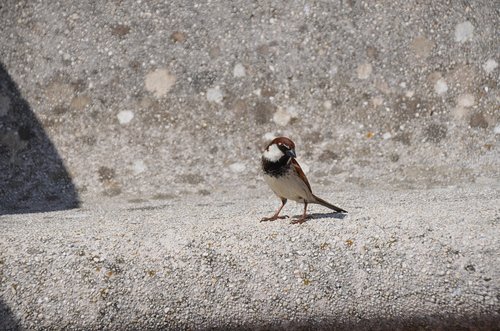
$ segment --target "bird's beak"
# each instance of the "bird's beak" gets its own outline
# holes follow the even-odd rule
[[[289,149],[291,150],[287,150],[285,154],[290,157],[292,158],[296,158],[296,154],[294,149]]]

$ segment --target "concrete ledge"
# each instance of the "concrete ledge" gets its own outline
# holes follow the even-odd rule
[[[444,328],[449,329],[493,329],[499,326],[499,250],[500,195],[498,189],[475,187],[420,191],[404,191],[348,190],[337,193],[334,200],[326,187],[318,187],[317,192],[351,212],[345,217],[329,213],[319,205],[310,208],[314,218],[302,225],[292,225],[286,220],[259,224],[258,218],[271,212],[278,204],[267,191],[256,189],[244,190],[235,197],[233,188],[220,189],[216,198],[190,195],[162,201],[132,200],[110,200],[85,205],[80,209],[49,213],[0,216],[0,263],[1,329],[159,329],[384,329]],[[300,213],[300,207],[291,203],[285,213],[292,215]]]

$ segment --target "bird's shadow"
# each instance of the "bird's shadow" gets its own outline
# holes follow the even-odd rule
[[[331,212],[327,213],[314,213],[308,214],[306,221],[322,219],[336,219],[341,220],[347,217],[348,214],[344,213]],[[303,215],[295,215],[291,216],[291,220],[300,218]]]

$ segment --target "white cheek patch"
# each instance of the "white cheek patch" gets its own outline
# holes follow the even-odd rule
[[[269,146],[268,150],[265,150],[263,154],[264,157],[268,160],[272,162],[275,162],[282,158],[284,155],[284,153],[280,150],[276,144],[272,144],[274,145]]]

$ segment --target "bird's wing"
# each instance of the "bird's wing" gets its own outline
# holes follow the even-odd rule
[[[298,162],[294,159],[291,159],[292,164],[299,177],[300,177],[307,186],[310,192],[312,192],[312,190],[307,178],[300,166]]]

